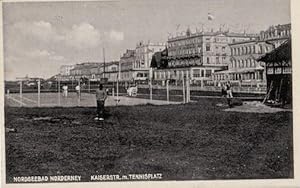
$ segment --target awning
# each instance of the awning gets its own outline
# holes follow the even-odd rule
[[[251,68],[250,68],[234,69],[222,71],[214,72],[215,76],[217,74],[222,74],[237,73],[248,73],[253,72],[260,71],[264,70],[264,68],[260,66],[259,67]]]

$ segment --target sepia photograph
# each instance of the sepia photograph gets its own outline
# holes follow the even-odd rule
[[[242,180],[295,179],[294,157],[292,51],[291,0],[152,0],[114,0],[109,1],[46,1],[2,2],[4,122],[4,167],[6,184],[42,183],[111,182],[231,180]]]

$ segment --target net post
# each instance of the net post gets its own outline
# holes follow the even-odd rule
[[[167,97],[167,101],[169,105],[169,79],[168,81],[167,79],[166,84]]]
[[[116,82],[117,86],[116,91],[117,89],[116,93],[117,92],[116,96],[117,95],[116,101],[117,99],[116,105],[118,105],[119,95],[119,78],[117,78],[117,84]]]
[[[190,101],[190,87],[189,78],[187,78],[186,81],[186,102],[189,103]]]
[[[38,107],[40,107],[40,90],[41,82],[39,78],[38,83]]]
[[[58,105],[60,106],[61,105],[60,96],[60,80],[58,76]]]
[[[185,88],[185,80],[183,76],[182,82],[183,96],[183,103],[186,103]]]
[[[88,79],[88,91],[90,94],[90,79]]]
[[[150,101],[152,101],[153,97],[152,99],[153,95],[152,97],[153,93],[152,88],[152,76],[153,72],[152,68],[150,68],[149,75],[149,81],[150,85],[149,83],[150,95]]]
[[[23,99],[22,96],[22,91],[23,93],[22,88],[22,80],[20,80],[20,101],[21,101],[20,105],[22,106]]]
[[[78,83],[79,89],[78,93],[78,97],[77,102],[78,102],[78,106],[80,106],[81,90],[80,79],[79,77]]]

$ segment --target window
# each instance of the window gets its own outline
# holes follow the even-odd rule
[[[193,77],[197,77],[196,78],[201,76],[200,73],[200,69],[194,69],[193,72]]]
[[[201,70],[201,77],[204,77],[204,70]]]
[[[210,45],[206,45],[206,51],[210,51]]]
[[[219,57],[216,57],[216,63],[219,64],[220,62],[220,61]]]
[[[225,52],[225,47],[222,47],[222,52]]]
[[[210,77],[212,73],[212,71],[208,69],[209,70],[206,70],[205,78],[206,77]]]
[[[262,53],[262,46],[260,44],[259,49],[259,53]]]
[[[208,56],[207,58],[207,64],[211,63],[210,62],[210,60]]]

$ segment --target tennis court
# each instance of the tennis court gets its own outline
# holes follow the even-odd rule
[[[75,92],[70,92],[66,98],[62,94],[54,93],[40,93],[40,98],[37,93],[22,93],[22,95],[16,93],[5,95],[5,102],[7,106],[18,107],[39,107],[37,106],[44,107],[53,107],[57,106],[66,107],[82,106],[85,107],[96,106],[96,101],[95,94],[89,93],[81,93],[80,99]],[[180,104],[180,102],[157,100],[144,99],[124,96],[115,97],[109,95],[106,101],[105,106],[115,106],[120,105],[124,106],[129,106],[145,104],[161,105],[170,104]]]

